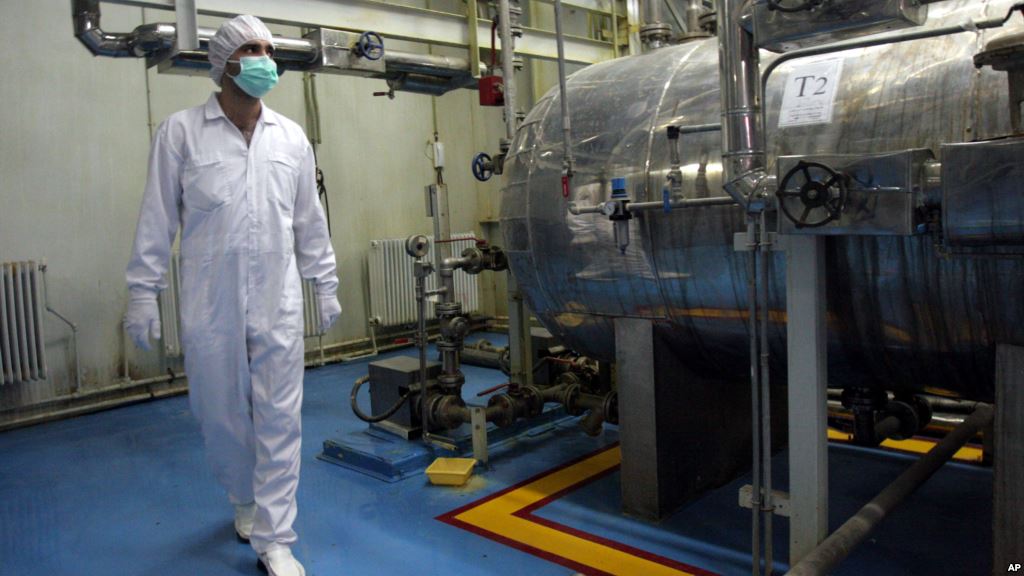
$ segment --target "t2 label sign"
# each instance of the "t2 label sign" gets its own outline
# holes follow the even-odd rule
[[[787,80],[784,90],[778,125],[781,128],[792,126],[799,126],[831,123],[833,119],[833,106],[841,76],[843,60],[831,59],[803,64],[793,68]]]

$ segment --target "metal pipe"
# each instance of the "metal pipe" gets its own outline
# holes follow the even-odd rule
[[[515,47],[512,31],[510,0],[499,0],[499,30],[501,43],[502,69],[504,93],[504,110],[507,146],[510,146],[517,128],[517,120],[514,106],[516,99],[516,85],[514,75],[514,62],[513,62]]]
[[[956,454],[959,449],[978,433],[992,424],[994,411],[990,405],[980,404],[975,412],[905,471],[877,496],[863,507],[786,574],[792,576],[824,575],[833,571],[871,532],[891,511],[910,495]]]
[[[767,228],[767,212],[763,210],[760,214],[760,235],[758,246],[761,276],[758,288],[759,293],[760,325],[760,364],[761,378],[759,384],[761,391],[761,418],[762,429],[760,434],[762,442],[761,455],[762,463],[761,470],[763,478],[763,493],[761,511],[763,515],[765,574],[773,574],[773,537],[772,533],[774,508],[772,488],[772,474],[771,470],[772,440],[770,370],[770,351],[768,339],[770,270],[772,246]]]
[[[178,32],[176,40],[176,48],[180,51],[188,51],[197,49],[199,45],[197,23],[196,5],[195,0],[175,0],[176,28]]]
[[[671,199],[668,204],[669,209],[680,209],[704,207],[737,205],[736,201],[731,196],[718,196],[720,197],[696,198],[683,198]],[[665,209],[665,202],[655,201],[641,202],[627,204],[629,211],[634,212],[661,210]]]
[[[563,182],[564,192],[568,192],[568,180],[573,177],[575,169],[575,162],[573,156],[571,144],[571,121],[569,109],[565,66],[562,5],[561,0],[554,0],[554,11],[558,60],[558,70],[559,90],[562,118],[563,148]]]
[[[130,45],[131,34],[124,33],[112,34],[106,33],[99,27],[100,19],[100,13],[99,0],[72,0],[72,7],[75,35],[95,56],[122,57],[135,57]]]
[[[760,454],[761,445],[760,432],[760,397],[759,390],[760,372],[758,368],[758,352],[759,342],[757,336],[757,295],[756,284],[757,262],[757,246],[755,220],[751,215],[747,217],[747,249],[749,254],[747,275],[748,291],[748,318],[751,389],[752,465],[752,500],[751,504],[752,522],[751,540],[752,544],[752,576],[759,576],[761,556],[760,544],[761,538],[760,508],[762,489],[761,485]]]
[[[718,29],[719,63],[723,133],[722,144],[724,190],[739,203],[755,208],[751,201],[765,178],[765,158],[764,121],[761,112],[762,94],[759,67],[759,54],[754,42],[753,34],[744,27],[741,21],[744,17],[742,10],[747,3],[743,0],[717,0],[719,23]]]
[[[76,324],[72,322],[57,311],[51,307],[48,294],[47,265],[43,264],[40,268],[42,274],[44,297],[44,301],[46,310],[68,325],[71,331],[72,346],[75,360],[75,368],[74,379],[75,385],[72,394],[77,393],[81,388],[81,375],[79,353],[77,341],[77,334],[78,330]]]

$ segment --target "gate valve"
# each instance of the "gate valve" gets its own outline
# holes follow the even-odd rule
[[[354,51],[357,56],[373,61],[380,60],[385,54],[384,42],[380,34],[370,31],[366,31],[361,34],[355,45]]]
[[[495,170],[493,160],[487,153],[481,152],[474,157],[472,163],[472,171],[475,178],[481,182],[487,182],[493,175]]]
[[[787,218],[795,224],[796,228],[811,228],[820,227],[840,218],[845,206],[849,176],[820,163],[801,161],[787,172],[779,186],[777,194],[780,209]],[[803,183],[798,188],[790,189],[790,183],[798,174]],[[799,201],[802,208],[797,217],[796,212],[790,210],[790,206],[796,203],[794,199]],[[812,170],[823,174],[816,178]]]

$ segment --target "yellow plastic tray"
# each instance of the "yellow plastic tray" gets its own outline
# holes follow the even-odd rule
[[[471,475],[476,463],[475,459],[467,458],[437,458],[425,471],[431,483],[437,485],[460,486],[466,483]]]

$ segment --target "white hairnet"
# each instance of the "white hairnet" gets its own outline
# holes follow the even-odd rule
[[[223,23],[209,43],[208,58],[211,65],[210,76],[219,87],[227,61],[236,50],[245,44],[254,40],[265,40],[273,42],[272,34],[263,22],[254,16],[250,15],[241,15]]]

